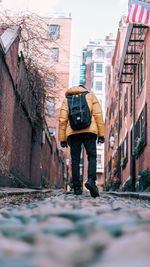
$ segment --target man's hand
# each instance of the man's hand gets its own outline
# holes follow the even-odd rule
[[[61,141],[60,144],[62,148],[68,147],[68,145],[66,141]]]
[[[104,136],[99,136],[97,142],[99,144],[101,144],[105,142],[105,140]]]

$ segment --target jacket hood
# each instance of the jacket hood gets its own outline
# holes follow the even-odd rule
[[[80,94],[85,93],[89,93],[89,91],[87,89],[80,86],[74,86],[70,88],[66,91],[66,94],[65,92],[66,98],[68,96]]]

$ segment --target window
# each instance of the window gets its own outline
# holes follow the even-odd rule
[[[95,52],[95,56],[98,58],[104,58],[104,51],[101,49],[97,49]]]
[[[118,132],[118,118],[117,116],[114,122],[114,131],[117,132]]]
[[[96,73],[102,73],[103,71],[103,64],[99,63],[97,63],[96,66]]]
[[[102,165],[102,155],[101,154],[97,154],[97,163],[98,165]]]
[[[52,115],[54,113],[55,109],[55,104],[54,97],[48,97],[47,101],[46,112],[48,115]]]
[[[139,140],[142,140],[143,144],[143,146],[145,146],[147,142],[147,104],[145,104],[145,106],[141,113],[137,122],[136,121],[135,131],[136,135],[135,133],[135,142],[137,146],[137,142],[138,144]]]
[[[130,132],[130,143],[131,155],[133,155],[134,148],[133,135],[133,126]]]
[[[55,24],[51,24],[50,26],[49,24],[48,33],[51,40],[57,40],[60,36],[60,25]]]
[[[102,81],[96,81],[95,84],[95,90],[98,91],[102,91],[103,88],[101,87],[103,87],[102,84],[103,86]]]
[[[111,120],[112,112],[113,103],[113,99],[111,97],[111,101],[109,113],[109,120]]]
[[[130,93],[130,114],[132,114],[133,108],[133,86],[131,84]]]
[[[81,64],[80,67],[80,84],[83,84],[84,85],[86,81],[86,65],[85,64]]]
[[[51,48],[50,52],[51,50],[51,57],[54,61],[58,62],[59,60],[59,48],[54,47],[52,48]]]
[[[127,115],[128,111],[128,86],[126,89],[126,92],[124,96],[124,117]]]
[[[122,126],[122,107],[119,112],[119,132],[121,130]]]
[[[142,154],[147,143],[147,104],[145,104],[145,106],[141,113],[137,122],[136,121],[135,130],[135,141],[134,146],[133,148],[134,148],[134,152],[137,159],[141,154]],[[133,150],[132,148],[132,152]]]
[[[121,99],[122,94],[124,90],[123,84],[121,83],[119,83],[119,99]]]
[[[56,85],[56,76],[52,74],[53,75],[51,75],[45,79],[47,87],[52,88],[54,88]]]
[[[145,75],[145,48],[144,51],[142,53],[139,65],[138,66],[138,92],[140,95],[141,90],[142,92],[143,83],[144,85]]]
[[[124,169],[128,161],[128,132],[121,146],[121,151],[122,165],[123,170]]]
[[[112,171],[112,159],[110,159],[108,163],[108,171],[110,175]]]
[[[49,134],[52,136],[55,136],[56,132],[56,128],[54,127],[49,127],[48,130],[49,130]]]
[[[110,59],[112,55],[112,52],[110,50],[108,53],[107,51],[106,57]]]
[[[87,53],[84,52],[85,57],[92,57],[92,50],[88,51],[85,52]]]

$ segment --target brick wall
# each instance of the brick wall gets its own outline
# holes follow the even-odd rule
[[[64,153],[60,150],[58,150],[56,141],[54,137],[52,137],[52,152],[53,150],[51,161],[51,176],[52,178],[50,184],[56,188],[60,188],[64,182],[64,164],[65,160],[63,154]]]
[[[13,127],[12,144],[11,157],[10,172],[14,175],[18,177],[23,180],[30,182],[30,159],[31,155],[30,154],[31,152],[32,128],[30,123],[23,111],[21,106],[19,105],[19,101],[15,101],[14,111],[13,118]]]
[[[0,49],[0,127],[0,186],[10,186],[19,187],[17,186],[36,187],[41,188],[42,184],[49,187],[55,184],[59,187],[63,186],[64,177],[63,166],[63,157],[57,148],[56,141],[55,139],[46,134],[45,143],[43,143],[43,133],[46,132],[46,125],[43,119],[42,109],[38,107],[38,102],[35,98],[30,87],[24,61],[22,55],[18,62],[18,48],[19,40],[18,36],[11,45],[6,54],[1,46]],[[37,89],[42,90],[42,87]]]
[[[8,71],[6,65],[4,64],[4,60],[2,52],[0,50],[0,74],[1,72],[0,79],[0,175],[1,177],[7,175],[9,170],[11,158],[12,142],[13,121],[13,113],[15,98],[12,82],[8,73]]]
[[[134,84],[133,77],[131,83],[124,83],[119,86],[115,74],[119,72],[118,66],[121,64],[119,62],[122,56],[122,49],[120,52],[119,47],[124,44],[124,35],[123,38],[120,34],[120,38],[117,38],[115,52],[113,57],[111,75],[111,79],[108,85],[108,91],[106,94],[108,101],[107,105],[106,124],[106,131],[105,154],[105,158],[106,180],[110,174],[111,175],[110,179],[114,179],[113,170],[116,169],[116,165],[113,169],[113,164],[110,164],[112,168],[109,174],[109,164],[110,160],[114,157],[116,150],[123,145],[125,138],[128,132],[128,146],[126,146],[128,159],[126,164],[122,167],[122,162],[124,158],[123,148],[121,148],[121,153],[119,165],[121,170],[119,174],[120,179],[122,184],[126,181],[128,177],[134,175],[132,172],[133,168],[132,169],[131,137],[131,132],[133,125],[133,104],[131,100],[131,85],[133,88]],[[137,125],[140,115],[146,104],[147,104],[147,139],[142,151],[140,155],[136,155],[135,163],[136,167],[135,176],[136,181],[139,173],[139,172],[147,168],[150,168],[150,163],[149,159],[150,155],[150,125],[149,121],[150,111],[150,85],[149,81],[150,73],[150,64],[149,60],[150,54],[150,32],[148,29],[142,48],[140,52],[140,56],[136,65],[135,82],[136,83],[135,90],[135,124]],[[140,75],[138,75],[138,71],[139,65],[141,58],[142,53],[144,53],[144,65],[143,69],[145,70],[144,81],[139,90]],[[113,116],[109,116],[111,107],[111,100],[115,96],[115,92],[117,92],[116,98],[117,100],[117,104]],[[112,150],[109,146],[109,139],[112,132],[115,138],[115,142]],[[119,133],[118,132],[118,126],[119,120],[118,111],[122,109],[122,121]],[[134,141],[136,146],[138,134],[139,129],[135,128],[135,134]],[[115,126],[115,121],[117,117],[117,129]],[[128,94],[127,101],[125,101],[127,90]],[[127,110],[125,113],[125,106],[127,102]],[[120,91],[120,100],[118,95]],[[130,111],[132,106],[132,112]]]

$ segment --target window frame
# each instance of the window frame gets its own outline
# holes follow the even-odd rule
[[[122,163],[122,167],[124,170],[126,166],[128,161],[128,131],[127,133],[124,140],[121,145],[121,153]]]
[[[51,47],[50,49],[51,57],[55,62],[59,62],[59,48],[57,47]],[[55,52],[54,53],[54,51],[55,51]],[[56,51],[57,51],[57,52],[56,53]]]
[[[124,97],[124,118],[127,116],[128,112],[128,87],[126,87],[126,91]]]
[[[97,165],[101,166],[102,168],[102,155],[103,154],[99,153],[97,155]]]
[[[49,96],[48,98],[47,96],[46,103],[46,114],[51,116],[52,115],[55,113],[55,98],[53,96]]]
[[[50,24],[48,27],[48,34],[50,38],[51,41],[52,39],[52,41],[56,40],[60,38],[60,25],[58,24]],[[52,28],[50,31],[50,26]]]
[[[140,114],[135,126],[136,131],[135,131],[136,133],[134,143],[135,141],[135,148],[137,151],[136,157],[138,158],[140,154],[142,154],[146,145],[147,145],[147,103],[145,103],[145,105],[143,109]],[[139,151],[139,147],[140,145],[140,149]]]
[[[122,128],[122,106],[119,111],[119,133]]]
[[[56,134],[56,127],[49,127],[48,129],[49,133],[51,136],[55,136]]]
[[[103,73],[103,64],[101,63],[96,63],[95,70],[96,73],[99,74]],[[100,71],[97,70],[100,69]]]
[[[94,54],[97,59],[99,58],[100,59],[104,59],[104,54],[105,56],[104,50],[100,48],[98,48],[96,49]]]
[[[101,81],[95,81],[95,90],[97,91],[101,91],[99,92],[103,91],[103,82]],[[100,87],[99,88],[101,89],[97,89],[98,84],[99,82]]]
[[[46,86],[49,88],[55,88],[56,84],[56,76],[55,75],[51,75],[48,77],[47,78],[45,81],[46,81]]]
[[[145,141],[147,141],[147,103],[145,103],[145,105],[139,116],[139,117],[136,123],[136,134],[137,132],[136,138],[140,138],[144,137]]]
[[[146,73],[146,52],[145,45],[141,54],[140,60],[138,66],[138,94],[139,96],[142,91],[144,85]]]

